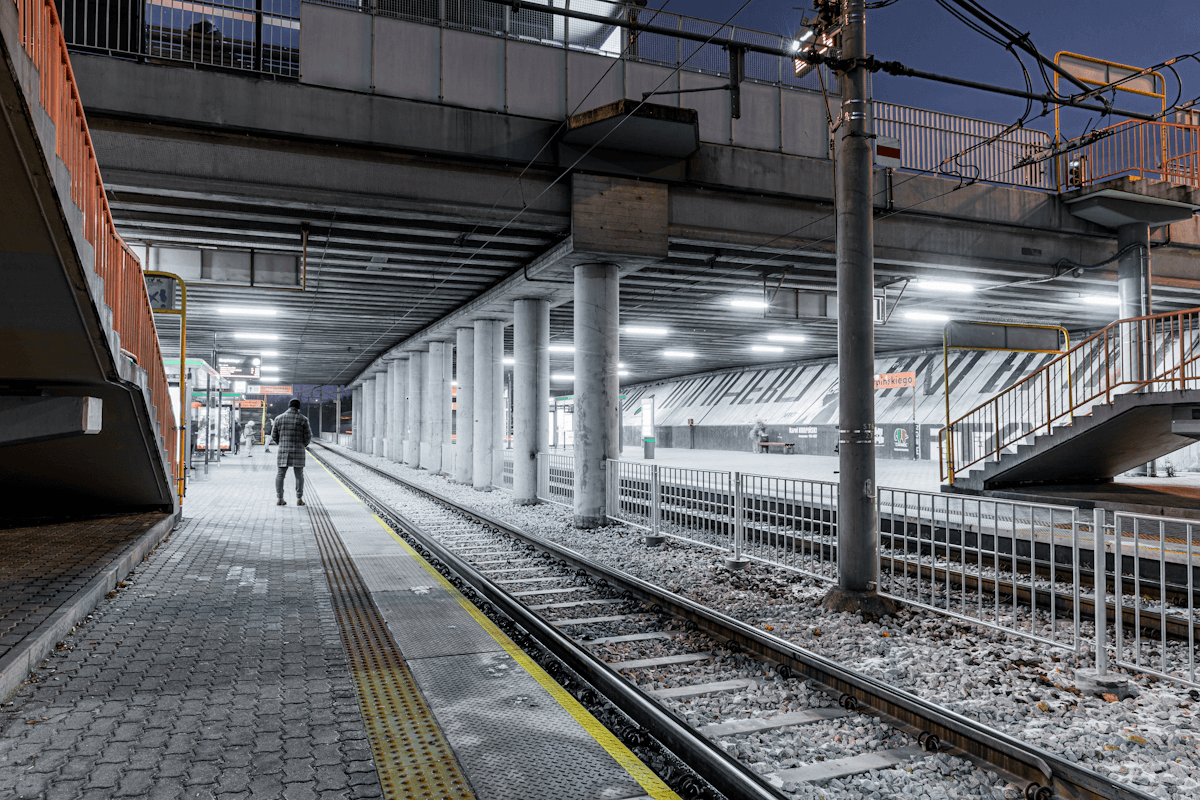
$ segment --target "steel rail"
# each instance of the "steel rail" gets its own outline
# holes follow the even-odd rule
[[[483,596],[498,610],[510,618],[543,648],[566,665],[729,800],[787,800],[785,796],[756,774],[657,703],[593,654],[580,646],[449,549],[424,532],[418,525],[380,499],[333,464],[317,456],[318,460],[337,475],[339,479],[357,493],[385,519],[394,523],[426,549],[428,555],[439,561]],[[490,528],[498,527],[506,534],[513,533],[493,520],[478,517],[465,509],[454,506],[455,510]],[[430,495],[445,505],[447,499]]]
[[[1026,789],[1026,796],[1040,800],[1056,797],[1102,800],[1153,800],[1149,794],[1072,763],[1062,757],[977,722],[899,688],[889,686],[856,671],[649,582],[594,561],[570,549],[528,532],[483,512],[463,506],[436,491],[411,482],[321,443],[322,447],[386,479],[443,504],[469,518],[510,535],[605,582],[618,586],[633,595],[693,624],[711,635],[730,641],[822,686],[836,696],[849,695],[857,706],[897,722],[904,729],[930,734],[940,743],[950,745],[961,756],[1030,782]]]

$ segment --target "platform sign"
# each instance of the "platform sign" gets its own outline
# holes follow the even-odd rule
[[[875,166],[890,168],[902,168],[901,157],[901,143],[899,138],[881,136],[877,136],[875,143]]]
[[[876,375],[874,381],[874,386],[875,390],[888,389],[914,388],[916,384],[916,372],[899,372],[895,373],[891,373]]]
[[[262,385],[252,384],[247,386],[246,390],[246,394],[259,395],[289,395],[293,394],[292,385]]]
[[[221,376],[225,378],[260,378],[259,366],[254,363],[254,359],[247,358],[239,361],[220,363],[219,368]]]
[[[172,278],[158,275],[148,275],[144,277],[152,311],[174,311],[178,309],[176,298],[176,280]]]
[[[236,404],[240,409],[262,408],[264,404],[265,400],[242,400]]]

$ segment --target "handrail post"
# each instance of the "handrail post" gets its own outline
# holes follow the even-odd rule
[[[1107,637],[1106,567],[1105,528],[1105,512],[1103,508],[1096,507],[1093,514],[1095,613],[1095,666],[1098,676],[1105,676],[1108,670]],[[1118,601],[1118,615],[1121,608]],[[1078,583],[1076,583],[1076,592],[1078,592]]]
[[[660,525],[661,510],[660,491],[661,489],[659,465],[656,464],[652,466],[652,476],[651,485],[652,497],[651,510],[652,524],[651,535],[656,538],[660,536],[661,523]]]
[[[1000,462],[1001,445],[1000,418],[999,403],[993,399],[993,404],[995,412],[994,416],[995,438],[996,443],[995,454],[995,461]]]
[[[727,568],[731,570],[739,570],[744,568],[748,562],[742,555],[743,549],[744,522],[743,505],[743,481],[741,472],[733,472],[733,522],[734,526],[733,537],[733,550],[732,557],[726,557]]]

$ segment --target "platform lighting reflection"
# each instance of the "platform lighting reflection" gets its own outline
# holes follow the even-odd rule
[[[733,307],[744,308],[752,308],[761,309],[767,307],[767,303],[761,300],[743,299],[735,299],[730,302]]]
[[[276,334],[270,333],[248,332],[235,332],[233,335],[235,339],[250,340],[275,341],[280,337]]]
[[[632,335],[661,336],[669,335],[670,329],[654,327],[625,327],[622,332]]]
[[[949,316],[942,314],[920,311],[909,311],[904,314],[906,319],[917,321],[942,322],[947,322],[950,318]]]
[[[1096,295],[1088,295],[1080,297],[1082,303],[1089,305],[1113,307],[1118,307],[1120,303],[1119,297]]]
[[[553,344],[548,347],[549,352],[574,352],[575,350],[574,345],[553,345]]]
[[[277,309],[269,308],[247,307],[218,307],[218,312],[222,314],[244,316],[275,316],[279,313]]]
[[[755,345],[751,348],[753,352],[772,353],[780,353],[784,352],[784,348],[779,346],[763,345]]]
[[[663,350],[663,356],[669,358],[674,358],[689,359],[695,357],[695,353],[690,351],[668,350]]]
[[[916,280],[913,287],[924,290],[954,293],[973,293],[976,289],[975,285],[964,283],[934,280]]]
[[[790,342],[797,343],[806,341],[806,336],[795,334],[769,334],[767,337],[769,341],[778,342]]]

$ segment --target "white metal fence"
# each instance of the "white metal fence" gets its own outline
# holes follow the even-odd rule
[[[499,488],[509,491],[513,491],[514,471],[514,461],[512,451],[504,451],[502,455],[501,483]]]
[[[537,461],[537,496],[539,500],[573,508],[574,498],[574,455],[539,453]]]
[[[877,489],[880,566],[878,592],[911,606],[917,606],[1060,647],[1077,649],[1080,639],[1080,606],[1078,602],[1081,527],[1074,508],[954,494],[882,488]],[[1092,546],[1090,527],[1086,527],[1086,545]]]

